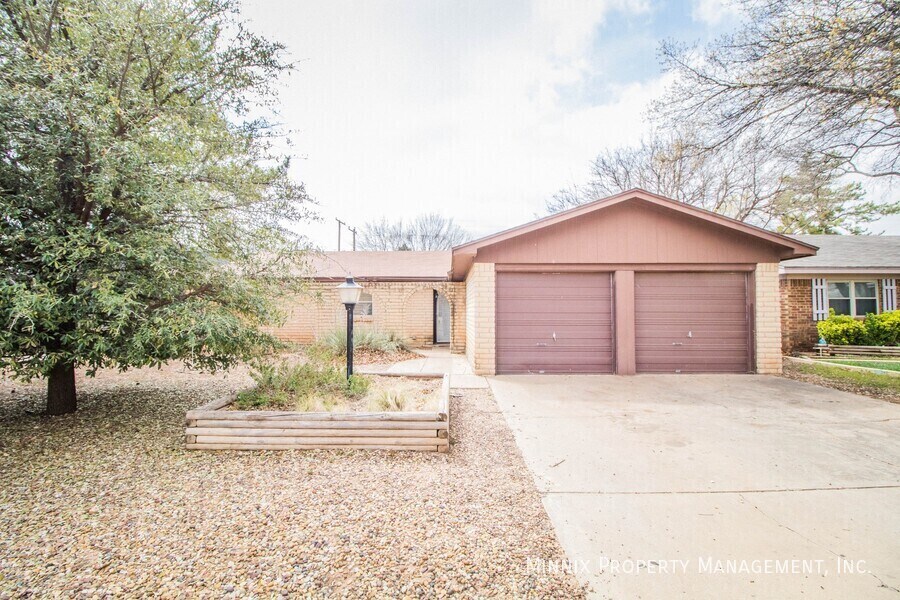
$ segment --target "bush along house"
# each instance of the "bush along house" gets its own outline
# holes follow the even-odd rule
[[[816,255],[783,262],[779,268],[782,325],[782,351],[787,355],[810,350],[818,341],[817,322],[827,319],[832,309],[836,315],[845,315],[862,320],[868,313],[877,314],[897,309],[897,282],[900,277],[900,236],[806,235],[790,236],[799,241],[819,248]]]

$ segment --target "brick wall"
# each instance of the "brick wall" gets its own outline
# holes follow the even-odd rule
[[[782,335],[782,353],[787,354],[810,350],[818,339],[816,324],[813,319],[812,306],[812,284],[811,279],[781,279],[780,284]]]
[[[756,309],[755,319],[756,361],[757,374],[777,374],[782,372],[782,351],[781,322],[778,263],[758,263],[755,271]]]
[[[493,375],[495,371],[495,271],[493,263],[474,263],[466,279],[466,338],[468,342],[466,346],[466,355],[475,372],[484,375]]]
[[[415,346],[431,345],[433,336],[433,289],[448,297],[451,307],[451,351],[464,353],[466,345],[465,309],[466,301],[465,284],[453,282],[360,282],[366,292],[373,295],[373,316],[355,316],[354,327],[358,329],[372,328],[384,332],[395,332],[408,339]],[[282,308],[286,315],[284,325],[270,330],[277,336],[287,341],[309,343],[331,330],[344,328],[346,323],[346,310],[339,301],[334,282],[312,282],[306,294],[285,299]]]

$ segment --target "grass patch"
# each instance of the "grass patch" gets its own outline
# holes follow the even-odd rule
[[[900,395],[900,378],[889,375],[853,370],[822,364],[795,364],[791,365],[791,369],[806,374],[816,376],[828,381],[840,384],[848,384],[856,388],[864,388],[859,391],[865,391],[865,388],[887,391]]]
[[[255,388],[239,393],[233,405],[237,410],[263,409],[294,410],[305,412],[328,412],[342,409],[347,402],[362,397],[367,393],[370,381],[362,375],[353,375],[348,381],[342,370],[332,365],[311,362],[305,363],[290,363],[285,361],[275,364],[257,364],[250,374],[257,384]]]
[[[885,360],[843,360],[845,359],[836,360],[830,359],[832,360],[822,361],[823,364],[835,363],[839,364],[885,370],[892,371],[900,371],[900,362]]]

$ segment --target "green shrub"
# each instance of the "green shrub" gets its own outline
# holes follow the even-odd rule
[[[836,315],[832,309],[827,320],[817,322],[817,329],[820,337],[824,338],[829,344],[840,345],[865,345],[868,338],[866,328],[863,322],[847,315]]]
[[[370,329],[354,330],[354,350],[362,349],[386,352],[394,352],[400,350],[406,350],[409,342],[394,332],[382,332]],[[347,334],[345,329],[337,329],[328,332],[320,338],[314,346],[313,352],[317,353],[323,350],[335,356],[341,356],[346,355],[346,340]]]
[[[900,345],[900,311],[896,310],[875,315],[871,314],[867,315],[865,323],[869,337],[869,345],[878,345],[893,346]]]
[[[891,311],[879,314],[868,314],[864,320],[859,320],[847,315],[835,315],[833,309],[828,319],[818,322],[817,327],[819,335],[832,345],[900,345],[900,311]]]
[[[336,406],[339,400],[360,398],[368,391],[369,379],[359,375],[353,375],[348,381],[343,371],[336,366],[308,363],[299,364],[283,361],[277,364],[266,363],[255,365],[250,375],[257,384],[255,388],[241,393],[235,401],[235,406],[243,410],[263,407],[295,405],[298,410],[330,410]]]

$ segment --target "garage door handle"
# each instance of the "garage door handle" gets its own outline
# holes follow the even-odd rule
[[[683,345],[683,342],[673,342],[672,345],[675,346],[679,346]]]
[[[538,342],[540,343],[536,343],[536,346],[541,347],[546,347],[547,345],[547,343],[542,343]]]

